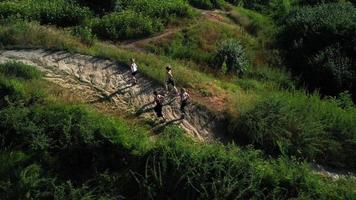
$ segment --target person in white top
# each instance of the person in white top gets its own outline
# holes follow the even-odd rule
[[[130,69],[131,67],[131,73],[134,84],[137,84],[137,81],[136,76],[138,72],[138,67],[136,63],[135,64],[135,60],[133,57],[131,60],[131,64]]]
[[[182,114],[181,117],[181,119],[184,119],[185,117],[186,111],[185,113],[185,108],[188,104],[189,103],[189,99],[190,97],[185,88],[182,88],[181,91],[180,95],[181,103],[180,110]]]
[[[172,70],[171,66],[167,66],[166,69],[166,76],[167,74],[166,83],[166,89],[168,93],[168,86],[171,85],[176,93],[178,95],[179,95],[178,91],[175,85],[175,82],[173,77]]]

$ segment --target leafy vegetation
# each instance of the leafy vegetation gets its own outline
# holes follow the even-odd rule
[[[198,8],[211,10],[209,9],[220,8],[223,6],[224,2],[224,0],[189,0],[189,3],[193,6],[194,6]]]
[[[26,79],[36,79],[41,77],[41,73],[38,71],[28,67],[28,66],[21,63],[14,62],[11,62],[3,64],[0,67],[0,73],[5,74],[3,75],[9,76]]]
[[[163,1],[157,0],[125,0],[121,1],[118,1],[116,9],[118,11],[128,10],[132,10],[151,17],[158,18],[162,20],[166,21],[173,17],[188,17],[192,15],[192,13],[191,9],[187,3],[183,0],[167,0]]]
[[[109,12],[113,12],[115,9],[118,1],[116,0],[71,0],[78,3],[83,6],[89,7],[93,12],[97,14],[102,15]]]
[[[255,108],[241,116],[237,123],[231,124],[232,133],[237,141],[247,144],[254,144],[265,151],[275,155],[277,154],[295,155],[316,162],[343,168],[355,168],[356,164],[355,158],[355,154],[352,149],[356,148],[354,141],[356,136],[356,127],[354,121],[356,117],[356,109],[353,107],[340,108],[338,103],[334,101],[328,101],[320,102],[318,95],[307,96],[301,93],[290,94],[285,93],[271,95],[265,98],[258,103]]]
[[[31,0],[27,1],[8,1],[0,2],[0,18],[7,18],[12,17],[38,21],[42,24],[51,24],[61,26],[72,26],[81,24],[83,21],[91,15],[90,10],[84,7],[80,7],[74,3],[67,0]]]
[[[356,16],[356,8],[351,4],[325,4],[314,7],[306,7],[298,9],[292,12],[285,22],[283,29],[280,34],[281,39],[280,42],[285,54],[285,61],[295,74],[300,75],[302,79],[310,90],[319,89],[322,94],[331,95],[335,95],[346,90],[352,91],[353,95],[355,93],[356,69],[355,59],[353,58],[356,52],[354,48],[355,44]]]
[[[158,23],[150,18],[138,13],[130,11],[126,11],[118,13],[113,13],[106,15],[102,19],[96,20],[92,23],[92,29],[95,34],[100,38],[113,40],[138,38],[150,35],[161,30],[162,28],[162,24]]]
[[[191,17],[193,14],[191,9],[184,0],[169,0],[165,1],[153,0],[107,1],[101,2],[93,0],[92,1],[70,0],[56,0],[52,1],[48,0],[30,0],[28,1],[6,1],[0,2],[0,18],[8,20],[9,19],[18,18],[33,21],[37,21],[43,24],[51,24],[59,26],[80,26],[83,28],[77,28],[75,33],[85,34],[85,42],[90,44],[89,38],[95,38],[88,35],[91,32],[101,39],[112,40],[132,39],[147,36],[157,32],[161,31],[163,26],[177,18]],[[96,19],[93,15],[93,12],[99,15]]]
[[[240,77],[245,72],[248,64],[247,61],[244,50],[242,46],[239,41],[232,39],[224,41],[220,44],[220,46],[216,53],[214,60],[214,66],[223,70],[225,73],[230,74],[238,74]]]

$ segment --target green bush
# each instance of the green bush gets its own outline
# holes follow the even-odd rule
[[[34,104],[38,102],[44,102],[45,95],[43,91],[38,89],[38,78],[41,77],[41,73],[34,68],[30,66],[24,64],[13,62],[2,64],[0,66],[0,108],[11,106],[15,106],[24,105],[29,106]]]
[[[147,36],[159,31],[162,29],[162,24],[158,21],[133,11],[124,11],[117,13],[113,13],[106,15],[100,19],[94,21],[92,27],[93,33],[95,33],[99,38],[106,39],[114,40],[127,39],[139,38]]]
[[[217,8],[221,8],[223,6],[224,2],[223,0],[189,0],[189,2],[192,6],[203,9],[208,9],[208,10]]]
[[[93,45],[95,43],[96,39],[96,37],[92,32],[91,28],[90,28],[86,26],[77,26],[79,27],[75,27],[72,31],[72,34],[77,37],[79,37],[81,42],[88,45]]]
[[[99,14],[103,14],[105,13],[114,11],[116,7],[118,0],[70,0],[73,1],[77,2],[81,5],[89,7],[92,10],[96,13]]]
[[[27,65],[19,62],[7,62],[9,63],[1,64],[0,65],[0,74],[2,74],[6,76],[8,76],[25,79],[29,80],[30,79],[38,79],[42,76],[41,72],[32,66]]]
[[[30,85],[24,85],[23,80],[33,80],[38,79],[43,75],[38,70],[31,66],[22,63],[16,62],[9,62],[4,64],[0,64],[0,108],[5,107],[9,105],[20,105],[25,104],[27,105],[35,103],[37,101],[42,101],[44,97],[43,92],[37,88],[35,88]],[[11,79],[9,78],[16,78],[21,80]]]
[[[16,103],[25,98],[25,96],[26,96],[24,87],[22,84],[15,80],[8,80],[2,76],[0,74],[0,108],[7,106],[13,103]]]
[[[345,191],[337,189],[332,186],[319,182],[310,175],[310,171],[302,164],[296,164],[285,159],[278,159],[268,163],[264,162],[260,153],[251,149],[240,150],[232,146],[225,147],[225,150],[221,149],[219,145],[214,144],[201,146],[190,143],[188,139],[177,133],[177,129],[169,129],[165,134],[158,148],[146,157],[146,165],[133,173],[137,181],[138,188],[142,188],[138,191],[138,197],[151,197],[157,199],[163,199],[166,197],[174,197],[178,199],[230,199],[238,197],[242,199],[289,199],[293,198],[300,199],[340,199],[347,198]]]
[[[356,108],[349,108],[347,111],[339,107],[339,103],[332,101],[320,101],[319,96],[315,95],[308,97],[302,93],[291,94],[283,93],[266,97],[251,110],[246,113],[242,114],[240,118],[231,122],[230,131],[237,141],[247,144],[253,144],[272,155],[277,155],[284,154],[290,156],[295,156],[327,165],[349,169],[356,169],[355,151],[356,147],[356,125],[353,120],[356,119]]]
[[[230,39],[222,42],[217,50],[213,63],[214,67],[220,69],[224,70],[228,74],[236,74],[241,75],[246,71],[247,65],[247,60],[245,54],[244,49],[240,42],[234,39]],[[223,68],[226,67],[226,69]]]
[[[307,5],[314,5],[328,3],[332,3],[345,2],[345,0],[295,0],[295,3],[298,5],[304,6]]]
[[[132,10],[143,15],[144,15],[156,18],[160,18],[161,20],[168,21],[173,17],[187,17],[191,16],[192,12],[189,6],[186,2],[185,0],[167,0],[163,1],[159,0],[121,0],[123,1],[118,1],[116,9],[116,11],[119,11]]]
[[[225,0],[230,3],[231,3],[236,6],[242,6],[242,7],[254,10],[261,11],[268,5],[271,0]]]
[[[60,183],[54,178],[48,176],[45,169],[41,166],[37,164],[31,164],[31,156],[18,151],[10,152],[4,151],[0,153],[0,194],[3,200],[22,199],[59,199],[63,200],[68,199],[72,200],[79,199],[93,199],[93,196],[86,186],[78,187],[74,187],[71,181]]]
[[[291,69],[294,74],[300,76],[303,82],[312,90],[320,88],[321,94],[332,95],[336,95],[341,92],[347,90],[352,91],[352,95],[356,94],[356,62],[353,58],[356,53],[355,49],[356,43],[355,33],[356,29],[356,9],[352,4],[346,3],[340,4],[324,4],[313,7],[306,7],[294,10],[287,18],[279,35],[281,48],[284,52],[285,62]]]
[[[268,10],[267,14],[273,18],[277,23],[282,22],[285,17],[289,14],[292,8],[292,3],[294,3],[290,0],[271,0],[268,6]]]
[[[23,19],[39,21],[42,24],[51,24],[61,26],[70,26],[77,25],[81,23],[91,14],[88,8],[81,7],[67,0],[31,0],[27,1],[11,2],[6,1],[4,2],[0,2],[0,14],[1,18],[18,17]]]

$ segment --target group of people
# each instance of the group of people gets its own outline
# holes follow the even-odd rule
[[[169,90],[169,86],[170,86],[174,89],[175,95],[180,97],[180,103],[181,119],[185,119],[186,109],[187,104],[188,106],[190,96],[189,95],[185,88],[181,88],[180,93],[176,87],[175,81],[172,72],[172,67],[167,65],[166,70],[166,77],[165,86],[167,95],[170,91]],[[164,122],[166,120],[163,114],[163,108],[165,99],[165,95],[160,94],[156,89],[153,93],[154,99],[155,104],[154,111],[158,119],[159,119]],[[133,84],[137,84],[137,81],[136,76],[138,72],[138,67],[133,58],[131,60],[131,73]]]

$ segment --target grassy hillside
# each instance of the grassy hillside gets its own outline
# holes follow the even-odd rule
[[[65,104],[62,99],[54,98],[52,86],[41,78],[41,73],[32,67],[18,63],[0,64],[0,86],[1,90],[0,109],[1,150],[0,157],[1,195],[3,199],[115,199],[119,198],[138,199],[156,199],[175,198],[179,199],[234,198],[272,198],[285,199],[289,198],[342,199],[353,199],[356,194],[353,190],[355,180],[342,180],[336,181],[314,174],[305,163],[299,163],[286,158],[281,158],[274,160],[265,160],[260,152],[249,148],[241,149],[234,146],[224,146],[220,144],[207,144],[197,143],[190,139],[178,128],[173,126],[166,129],[157,140],[152,140],[148,137],[151,133],[145,128],[138,125],[132,126],[123,119],[103,115],[84,105]]]
[[[166,1],[152,0],[117,1],[113,0],[57,0],[53,1],[25,0],[10,1],[2,0],[0,4],[0,48],[42,48],[75,52],[113,60],[128,67],[131,58],[135,58],[144,75],[163,85],[165,78],[164,68],[168,64],[172,65],[178,85],[188,88],[195,103],[224,118],[226,122],[225,134],[235,142],[232,146],[198,144],[185,137],[181,130],[171,126],[156,142],[149,140],[150,131],[143,127],[133,128],[125,120],[99,115],[86,106],[67,105],[51,98],[51,93],[34,89],[46,84],[34,69],[16,64],[2,65],[0,69],[1,77],[2,146],[1,159],[7,160],[9,164],[2,167],[3,185],[1,190],[7,199],[44,196],[68,199],[86,198],[121,199],[120,195],[131,199],[149,198],[205,199],[238,197],[242,199],[285,199],[289,198],[306,199],[354,199],[355,193],[354,180],[335,181],[312,174],[305,162],[315,162],[326,166],[356,171],[356,109],[352,99],[355,73],[352,45],[355,40],[353,19],[356,13],[353,4],[343,2],[318,6],[329,1],[296,1],[282,0],[260,1],[170,0]],[[241,66],[235,65],[237,71],[228,72],[228,61],[218,64],[219,53],[234,51],[237,47],[247,61],[242,74],[237,72]],[[164,33],[173,32],[138,46],[139,50],[126,48],[124,44]],[[73,168],[73,174],[65,174],[69,171],[63,163],[77,159],[82,151],[89,152],[82,165],[73,161],[69,168]],[[311,50],[304,41],[320,41],[315,37],[334,38]],[[329,12],[336,18],[328,17],[319,25],[317,17]],[[236,41],[238,45],[224,45],[230,41]],[[17,186],[9,191],[9,182]],[[68,120],[78,117],[74,124]],[[219,12],[207,11],[220,8]],[[31,197],[26,196],[29,190]]]

